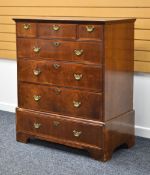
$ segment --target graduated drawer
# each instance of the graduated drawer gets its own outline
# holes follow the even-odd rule
[[[16,23],[16,29],[17,29],[16,33],[17,37],[36,37],[37,31],[37,27],[36,23],[32,23],[31,21],[31,23],[25,22],[20,22]]]
[[[43,60],[39,61],[26,59],[20,59],[18,62],[18,71],[19,69],[18,79],[22,81],[32,82],[50,84],[58,85],[63,86],[68,86],[82,88],[93,90],[101,91],[102,89],[102,70],[101,66],[94,66],[79,64],[70,63],[61,61],[47,61]]]
[[[17,44],[18,48],[17,49],[18,57],[20,58],[24,57],[29,58],[46,58],[50,60],[67,60],[80,61],[88,63],[101,63],[102,61],[102,42],[78,42],[66,41],[50,40],[34,39],[30,39],[18,38],[17,40]]]
[[[37,113],[21,111],[17,110],[17,132],[25,132],[35,136],[48,138],[52,140],[57,140],[59,143],[61,140],[65,142],[78,142],[82,144],[87,144],[89,145],[102,147],[102,126],[96,124],[82,123],[78,121],[74,121],[69,119],[65,119],[65,118],[60,116],[56,116],[49,114],[48,115],[41,113]]]
[[[95,120],[101,120],[102,114],[102,95],[99,93],[95,93],[66,88],[53,86],[47,86],[37,85],[25,83],[19,83],[18,93],[19,95],[18,104],[19,102],[19,107],[23,108],[36,110],[39,111],[52,112],[67,115],[75,116],[81,118],[87,118]]]
[[[46,39],[51,38],[49,39],[54,38],[58,38],[62,39],[65,38],[72,39],[76,39],[76,25],[74,24],[68,24],[52,23],[40,23],[36,24],[38,25],[38,37],[41,38],[48,38]]]
[[[78,36],[79,40],[103,40],[103,25],[93,24],[81,24],[80,26],[79,24],[78,32]]]

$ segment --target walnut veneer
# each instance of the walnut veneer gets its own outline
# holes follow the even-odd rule
[[[135,19],[103,20],[85,20],[79,19],[73,20],[65,18],[60,20],[52,19],[14,19],[16,22],[17,48],[18,82],[18,107],[16,111],[17,116],[16,123],[16,137],[17,141],[27,143],[30,137],[33,137],[86,150],[90,153],[92,157],[98,160],[106,161],[110,159],[114,150],[119,146],[124,144],[130,147],[134,145],[134,123],[133,94],[134,40],[134,23]]]

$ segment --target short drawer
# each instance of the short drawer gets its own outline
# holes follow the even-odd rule
[[[37,33],[35,32],[37,32],[37,28],[36,23],[29,23],[23,22],[19,22],[16,24],[17,30],[17,37],[36,37]]]
[[[102,70],[101,66],[95,66],[79,64],[69,63],[71,62],[57,61],[49,61],[41,60],[35,61],[37,60],[24,59],[20,59],[18,62],[18,71],[19,69],[18,79],[21,81],[31,82],[48,84],[52,84],[62,86],[72,87],[81,88],[98,91],[102,91]]]
[[[80,26],[79,24],[78,36],[79,40],[103,40],[103,25],[99,25],[87,24],[81,24]]]
[[[71,39],[76,39],[76,25],[74,24],[67,24],[51,23],[38,23],[38,37],[41,38],[57,38],[64,39],[62,38]]]
[[[87,118],[95,120],[101,120],[102,118],[102,94],[100,93],[95,93],[66,88],[55,86],[45,86],[32,84],[24,83],[19,83],[18,93],[19,97],[18,102],[19,103],[19,107],[28,109],[32,109],[38,111],[52,112],[60,114],[69,115],[81,118]]]
[[[45,115],[45,114],[21,111],[17,110],[17,132],[22,131],[37,136],[43,136],[49,138],[50,136],[51,140],[53,138],[56,140],[63,140],[67,142],[78,142],[82,144],[87,144],[89,145],[102,147],[102,126],[96,124],[82,123],[78,121],[73,121],[69,119],[64,119],[64,117],[51,115],[52,114]]]
[[[102,48],[102,42],[79,42],[63,41],[55,40],[29,39],[25,39],[19,38],[17,39],[18,51],[18,57],[20,58],[24,57],[33,58],[43,58],[51,60],[66,60],[82,62],[87,63],[98,63],[96,64],[102,63],[102,55],[103,57]]]

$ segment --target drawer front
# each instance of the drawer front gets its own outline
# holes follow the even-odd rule
[[[37,27],[36,28],[36,23],[30,23],[20,22],[16,24],[17,30],[17,37],[36,37]]]
[[[37,54],[34,49],[35,49],[36,46],[37,48],[37,40],[33,39],[21,38],[17,38],[17,55],[19,58],[24,57],[28,57],[32,58],[37,57],[38,52]]]
[[[103,27],[104,26],[100,25],[84,24],[83,25],[79,25],[79,36],[78,36],[80,40],[103,40]]]
[[[19,97],[18,104],[19,102],[19,107],[41,111],[52,112],[67,115],[69,115],[81,118],[87,118],[95,120],[101,120],[102,114],[102,95],[98,93],[87,92],[78,90],[74,90],[67,88],[63,88],[52,86],[51,87],[24,83],[20,83],[18,91],[19,91]]]
[[[29,112],[17,111],[17,131],[22,131],[31,133],[34,135],[49,137],[52,137],[56,139],[60,139],[68,141],[78,142],[80,143],[92,145],[94,146],[98,146],[102,147],[102,126],[82,123],[77,121],[72,121],[68,119],[64,119],[63,117],[58,117],[50,115],[51,114],[47,115]]]
[[[80,64],[76,64],[59,61],[42,61],[44,60],[39,61],[23,59],[22,59],[18,61],[18,68],[19,72],[18,79],[22,81],[32,82],[50,84],[58,85],[63,86],[67,86],[83,88],[93,90],[101,91],[102,89],[102,68],[99,66],[92,66]]]
[[[72,39],[76,39],[76,25],[74,24],[61,24],[55,23],[57,24],[53,23],[39,23],[38,26],[38,37],[41,38],[57,38],[64,39],[62,38],[66,39],[64,38]]]
[[[101,63],[102,61],[102,42],[77,42],[49,40],[43,40],[23,39],[19,38],[17,39],[18,51],[18,57],[27,57],[32,58],[30,57],[41,58],[46,58],[52,60],[64,60],[83,61],[89,63]],[[27,51],[28,49],[28,53]]]

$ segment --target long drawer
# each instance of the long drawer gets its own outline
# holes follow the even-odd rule
[[[102,114],[102,94],[100,93],[95,93],[78,90],[72,89],[53,86],[45,86],[37,85],[26,83],[19,83],[18,94],[19,94],[19,98],[18,103],[19,103],[19,107],[29,109],[34,109],[32,110],[51,112],[74,116],[81,118],[87,118],[95,120],[101,120]]]
[[[48,115],[34,112],[28,112],[24,110],[22,111],[17,110],[17,132],[23,132],[31,134],[35,136],[44,137],[50,138],[50,139],[54,138],[56,140],[63,140],[67,142],[77,142],[81,144],[87,144],[89,145],[102,147],[102,131],[103,127],[97,124],[82,123],[78,121],[74,121],[69,119],[63,119],[65,118],[57,115],[58,116],[56,116],[49,114]]]
[[[102,48],[102,42],[79,42],[73,41],[75,42],[70,41],[50,40],[38,39],[22,38],[18,38],[17,41],[18,49],[18,58],[26,57],[27,58],[46,58],[50,60],[54,60],[81,61],[87,63],[93,63],[97,64],[102,63],[102,55],[103,57]]]
[[[18,79],[22,81],[32,82],[50,84],[58,85],[63,86],[67,86],[83,88],[93,90],[101,91],[102,89],[102,70],[101,66],[92,66],[80,64],[76,64],[68,62],[56,61],[49,61],[41,60],[39,61],[27,59],[20,59],[18,62],[18,68],[19,72]]]

